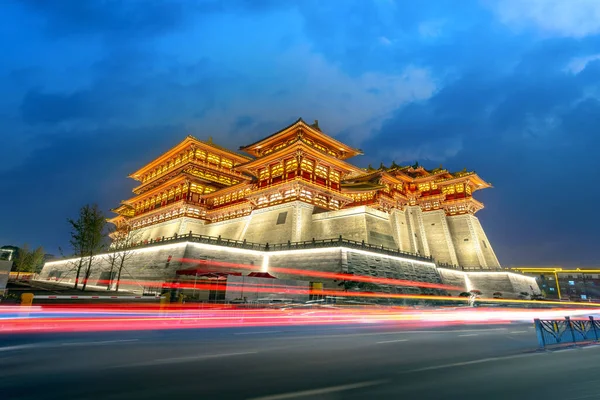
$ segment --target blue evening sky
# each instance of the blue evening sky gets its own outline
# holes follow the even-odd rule
[[[67,217],[75,216],[80,205],[96,202],[106,211],[128,198],[135,183],[126,176],[190,134],[236,149],[283,127],[299,117],[309,121],[319,119],[322,130],[366,152],[354,160],[359,166],[418,162],[426,167],[475,170],[495,187],[475,194],[487,207],[478,214],[502,265],[546,265],[589,266],[598,264],[599,215],[597,210],[600,131],[600,0],[372,0],[179,0],[164,1],[142,0],[4,0],[0,6],[0,124],[2,147],[0,166],[1,197],[0,244],[41,245],[56,254],[59,246],[68,249]]]

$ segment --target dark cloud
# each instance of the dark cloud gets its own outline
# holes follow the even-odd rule
[[[83,91],[70,94],[52,94],[42,93],[36,90],[32,90],[26,94],[21,105],[21,111],[23,120],[29,124],[53,124],[66,121],[95,119],[105,117],[112,114],[115,110],[110,105],[115,103],[104,101],[93,101],[94,94],[87,91]]]
[[[238,130],[243,129],[249,127],[255,123],[255,119],[249,116],[239,116],[235,121],[233,125],[233,130]]]
[[[24,4],[44,18],[51,33],[58,36],[99,35],[116,40],[133,39],[143,39],[176,30],[195,18],[210,17],[217,14],[232,12],[241,13],[258,13],[294,7],[298,4],[298,0],[168,0],[144,0],[140,1],[102,0],[57,0],[49,2],[42,0],[23,0]]]
[[[24,96],[20,106],[21,117],[26,124],[37,125],[79,121],[90,122],[101,125],[115,122],[132,123],[147,123],[161,118],[177,120],[187,117],[191,119],[200,119],[212,108],[216,106],[216,97],[220,87],[236,80],[236,76],[219,69],[217,65],[206,59],[193,64],[169,67],[166,71],[153,72],[146,69],[147,64],[164,62],[159,56],[153,59],[148,55],[141,56],[144,62],[140,62],[135,52],[135,56],[128,53],[114,53],[94,65],[96,79],[89,88],[68,93],[60,92],[48,93],[36,88],[29,91]]]
[[[44,17],[51,32],[57,35],[100,34],[104,36],[135,37],[143,37],[147,35],[156,35],[174,29],[184,22],[186,15],[185,8],[188,2],[184,1],[172,0],[167,2],[156,0],[135,1],[101,0],[80,1],[76,0],[57,0],[49,2],[42,0],[26,0],[24,3]]]

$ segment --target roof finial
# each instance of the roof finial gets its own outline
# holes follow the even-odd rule
[[[211,144],[213,143],[213,139],[212,136],[209,136],[208,139],[208,143]]]
[[[320,130],[318,122],[319,121],[315,119],[313,125],[312,123],[312,127],[316,128],[316,129]]]

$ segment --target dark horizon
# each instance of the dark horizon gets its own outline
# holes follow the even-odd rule
[[[599,261],[594,247],[599,219],[592,209],[600,192],[596,176],[600,163],[593,149],[600,144],[597,128],[600,117],[600,22],[581,23],[579,16],[600,14],[600,4],[584,3],[570,7],[550,6],[541,13],[530,0],[497,2],[441,1],[418,6],[389,2],[340,1],[322,5],[308,1],[165,2],[136,3],[76,2],[49,3],[30,0],[2,4],[0,32],[14,39],[0,44],[4,58],[0,66],[2,87],[0,121],[5,132],[0,177],[4,187],[0,205],[4,212],[0,245],[43,245],[47,253],[58,255],[59,246],[68,254],[68,217],[74,217],[82,205],[95,202],[107,213],[130,195],[135,182],[126,176],[190,135],[234,150],[279,130],[300,117],[310,123],[317,118],[322,131],[365,152],[349,161],[359,166],[419,163],[430,170],[441,165],[452,171],[473,170],[495,187],[474,194],[487,207],[477,214],[502,266],[555,265],[570,267],[593,266]]]

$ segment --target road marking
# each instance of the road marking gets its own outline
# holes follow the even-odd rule
[[[553,353],[558,353],[571,351],[575,350],[579,350],[582,348],[576,347],[569,347],[569,348],[554,350],[548,349]]]
[[[296,339],[309,339],[334,338],[369,336],[391,335],[408,334],[421,334],[426,333],[449,334],[453,333],[476,332],[505,331],[509,328],[490,328],[488,329],[474,329],[452,330],[408,330],[404,331],[402,330],[390,332],[382,332],[362,333],[350,334],[312,335],[287,337],[277,337],[271,339],[281,339],[285,340]]]
[[[75,342],[61,343],[60,346],[77,346],[100,345],[117,343],[130,342],[137,341],[140,339],[125,339],[123,340],[112,340],[106,341],[84,342]]]
[[[525,330],[521,330],[523,331],[514,331],[508,332],[511,334],[529,333],[529,331]]]
[[[69,346],[76,346],[101,345],[114,343],[129,342],[137,341],[140,339],[125,339],[123,340],[97,341],[95,342],[77,342],[55,343],[50,342],[48,343],[34,343],[19,345],[12,346],[0,347],[0,351],[9,351],[26,349],[35,348],[47,348]]]
[[[596,349],[600,348],[600,346],[596,344],[590,344],[592,345],[582,346],[581,348],[582,350],[589,349]]]
[[[376,381],[366,381],[353,384],[341,385],[309,390],[285,393],[273,395],[252,398],[248,400],[278,400],[321,395],[354,389],[378,385],[388,382],[387,380],[378,380]]]
[[[26,349],[30,348],[39,347],[39,345],[35,344],[26,344],[22,345],[18,345],[12,346],[0,347],[0,351],[10,351],[15,350]]]
[[[189,362],[198,360],[207,359],[235,356],[253,354],[259,353],[256,351],[251,352],[222,353],[218,354],[206,355],[201,355],[181,357],[160,359],[157,359],[145,362],[135,363],[117,366],[114,368],[122,368],[144,366],[149,366],[171,364]]]
[[[594,393],[592,394],[575,397],[570,397],[565,400],[576,400],[581,399],[596,398],[598,397],[598,393]]]
[[[378,344],[390,343],[401,342],[405,342],[409,340],[407,339],[400,339],[396,340],[385,341],[375,342]]]
[[[279,333],[284,331],[257,331],[255,332],[244,332],[234,333],[234,335],[247,335],[262,334]]]
[[[461,335],[457,335],[460,337],[467,337],[474,336],[478,336],[478,334],[463,334]]]
[[[421,368],[404,371],[400,372],[401,374],[419,372],[449,368],[469,365],[505,360],[517,358],[521,358],[530,356],[535,355],[544,354],[546,353],[530,353],[526,354],[522,354],[500,357],[495,357],[482,359],[463,362],[447,364]]]

